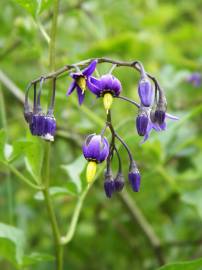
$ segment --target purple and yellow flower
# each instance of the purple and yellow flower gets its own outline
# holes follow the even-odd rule
[[[167,127],[166,120],[166,119],[170,119],[176,121],[174,120],[179,120],[179,118],[170,114],[166,113],[165,114],[165,119],[163,123],[161,124],[160,124],[157,122],[152,121],[151,117],[150,117],[146,132],[144,136],[144,139],[142,143],[143,143],[149,138],[150,134],[153,129],[158,132],[166,130],[166,125]]]
[[[150,107],[153,101],[153,90],[152,85],[148,78],[146,77],[142,77],[140,81],[139,82],[138,88],[138,92],[142,105],[146,107]]]
[[[68,90],[66,95],[69,96],[75,89],[77,90],[78,100],[80,105],[82,104],[85,96],[85,92],[88,81],[96,68],[97,60],[93,60],[89,65],[89,66],[84,69],[84,70],[80,72],[72,73],[70,75],[73,79],[73,81],[70,86]]]
[[[109,109],[110,109],[113,102],[113,97],[115,97],[119,96],[122,89],[122,87],[120,81],[114,76],[110,74],[105,74],[98,79],[93,77],[89,78],[89,79],[87,82],[88,87],[92,93],[96,95],[98,97],[103,97],[103,100],[104,106],[108,114]]]
[[[108,157],[109,153],[109,144],[106,138],[101,136],[101,135],[92,134],[88,136],[82,148],[85,159],[88,160],[88,164],[86,172],[86,178],[88,183],[91,183],[93,180],[95,176],[96,172],[97,163],[100,163],[104,161]]]

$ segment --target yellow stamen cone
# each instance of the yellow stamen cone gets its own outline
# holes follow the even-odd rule
[[[82,77],[79,77],[76,81],[78,85],[82,90],[82,95],[86,89],[86,79],[85,78],[81,76]]]
[[[108,115],[109,108],[110,109],[113,102],[113,98],[112,94],[108,93],[106,93],[103,98],[103,101],[104,107]]]
[[[86,179],[88,183],[91,183],[94,179],[96,173],[96,169],[97,165],[96,162],[92,161],[89,161],[87,166],[86,173]]]

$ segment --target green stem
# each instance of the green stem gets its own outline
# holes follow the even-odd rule
[[[13,222],[13,195],[11,180],[10,176],[10,172],[9,170],[7,171],[6,180],[7,197],[8,199],[8,215],[10,224],[14,223]],[[3,91],[0,83],[0,108],[1,126],[5,129],[6,133],[6,137],[7,135],[7,123],[6,114],[5,103]]]
[[[53,16],[51,30],[50,40],[49,53],[49,61],[50,71],[55,71],[55,54],[56,40],[57,26],[57,22],[59,6],[59,0],[54,0],[53,5]]]
[[[45,150],[43,164],[43,172],[42,179],[44,184],[44,188],[43,192],[46,206],[50,221],[51,225],[54,242],[56,259],[56,269],[58,270],[62,270],[63,268],[63,247],[60,242],[60,233],[56,217],[52,203],[49,191],[50,181],[50,149],[50,143],[45,142]],[[53,17],[52,22],[50,39],[49,48],[49,67],[51,71],[55,71],[55,47],[56,39],[57,27],[57,23],[59,4],[59,0],[54,0],[53,3]],[[51,95],[51,91],[49,91],[48,100],[50,100]]]
[[[66,235],[63,237],[61,237],[61,243],[64,245],[70,242],[72,239],[74,235],[78,221],[79,217],[83,204],[85,198],[90,188],[90,185],[88,185],[82,193],[78,200],[72,217],[71,222]]]
[[[31,181],[22,174],[12,165],[6,162],[2,162],[5,166],[9,168],[9,170],[21,180],[28,185],[33,188],[37,190],[42,190],[43,188],[43,187],[33,184]]]

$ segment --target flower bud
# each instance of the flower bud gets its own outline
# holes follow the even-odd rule
[[[31,123],[33,114],[33,112],[29,111],[25,111],[24,113],[24,117],[27,123]]]
[[[136,128],[139,135],[140,136],[145,136],[147,129],[147,128],[149,121],[148,117],[146,113],[141,113],[136,119]]]
[[[120,172],[119,172],[114,180],[115,191],[119,192],[122,191],[122,190],[124,186],[124,177],[122,173]]]
[[[106,172],[105,174],[105,178],[104,187],[105,193],[108,198],[111,198],[113,193],[115,190],[115,184],[113,178],[113,174],[112,176],[111,170],[110,172]]]
[[[56,121],[54,117],[52,116],[46,116],[45,119],[45,124],[43,133],[42,138],[49,141],[54,141],[54,137],[56,129]]]
[[[166,114],[165,111],[158,109],[157,109],[154,114],[154,121],[156,122],[160,125],[164,123]]]
[[[128,178],[130,183],[133,190],[133,191],[138,192],[140,188],[141,177],[138,169],[135,163],[136,162],[133,162],[130,167],[129,173],[128,174]]]
[[[141,79],[138,86],[138,92],[141,102],[145,107],[149,107],[152,104],[153,100],[153,91],[151,82],[146,78],[145,77]]]

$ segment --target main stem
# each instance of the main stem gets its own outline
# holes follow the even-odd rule
[[[60,238],[60,232],[59,230],[57,221],[52,203],[49,191],[50,181],[50,149],[51,151],[49,142],[45,142],[45,150],[43,164],[43,170],[44,172],[42,176],[43,178],[44,188],[43,192],[48,213],[52,229],[52,232],[54,241],[56,258],[56,269],[58,270],[62,270],[63,268],[63,248],[61,244]],[[59,4],[59,0],[54,0],[53,5],[54,3],[53,10],[53,16],[51,30],[51,35],[49,51],[49,68],[52,73],[55,69],[55,49],[56,39],[57,27],[57,23]],[[49,91],[49,100],[51,96],[51,91]]]

